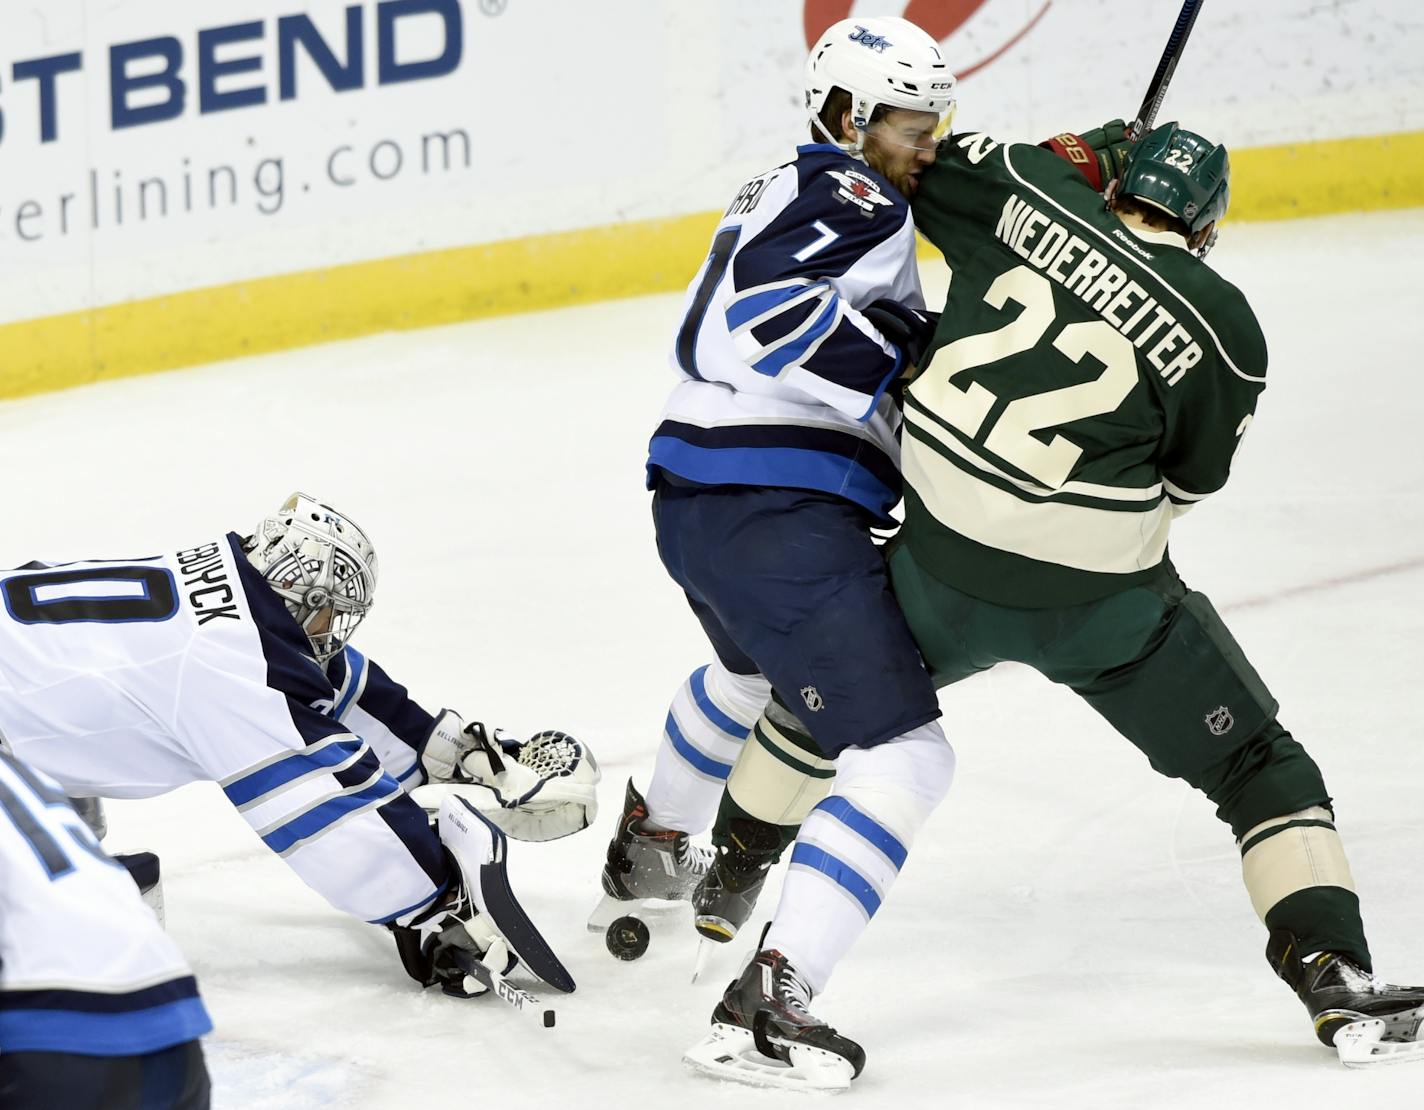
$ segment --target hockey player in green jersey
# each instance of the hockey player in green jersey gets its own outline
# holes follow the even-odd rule
[[[971,134],[944,143],[914,202],[917,226],[945,256],[954,277],[926,367],[906,393],[903,443],[907,517],[889,559],[894,588],[938,687],[1006,661],[1022,662],[1074,690],[1146,755],[1153,767],[1206,793],[1236,837],[1251,903],[1269,930],[1267,959],[1304,1002],[1323,1044],[1342,1044],[1342,1058],[1385,1059],[1412,1053],[1424,1010],[1424,989],[1394,987],[1374,980],[1357,897],[1321,772],[1277,718],[1277,704],[1206,597],[1184,585],[1166,552],[1171,521],[1222,487],[1265,384],[1266,344],[1244,295],[1202,262],[1228,205],[1229,165],[1226,149],[1169,123],[1147,134],[1129,154],[1105,198],[1054,152]]]

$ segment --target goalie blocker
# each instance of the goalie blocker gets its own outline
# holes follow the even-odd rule
[[[502,831],[462,797],[446,797],[441,803],[437,825],[440,839],[452,861],[455,880],[432,905],[415,915],[407,925],[390,925],[405,971],[424,986],[439,985],[445,993],[457,997],[472,997],[486,992],[491,981],[500,982],[520,964],[557,991],[571,993],[577,984],[514,896],[506,868],[507,840]],[[478,961],[492,973],[489,977],[473,973],[469,961]]]

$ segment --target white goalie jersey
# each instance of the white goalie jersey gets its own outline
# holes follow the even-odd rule
[[[0,731],[6,749],[58,781],[69,794],[135,798],[159,794],[191,781],[215,780],[266,844],[339,909],[379,924],[402,919],[434,900],[449,878],[437,836],[394,776],[419,784],[417,753],[435,720],[354,651],[339,654],[325,670],[315,661],[305,634],[241,550],[239,536],[231,534],[181,550],[133,559],[31,565],[0,573]],[[370,739],[342,720],[362,723]]]

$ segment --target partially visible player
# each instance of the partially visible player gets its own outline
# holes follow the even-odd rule
[[[790,160],[741,185],[716,229],[706,262],[690,286],[670,359],[679,379],[650,443],[648,466],[659,552],[714,647],[715,660],[689,677],[673,700],[646,800],[631,783],[602,876],[606,918],[625,912],[614,903],[642,897],[687,898],[711,863],[687,838],[708,826],[727,787],[715,843],[721,864],[742,858],[728,851],[742,830],[770,828],[770,841],[749,869],[715,866],[697,895],[697,924],[706,936],[730,939],[766,870],[814,805],[830,805],[844,840],[893,835],[905,844],[951,784],[954,755],[939,725],[934,691],[893,597],[871,526],[886,523],[900,496],[895,381],[911,369],[933,325],[923,309],[908,202],[953,106],[954,80],[934,39],[904,19],[870,18],[838,22],[819,39],[807,62],[804,90],[811,138]],[[836,798],[823,803],[833,760],[842,751]],[[808,786],[781,789],[806,773]]]
[[[207,1110],[210,1084],[198,1038],[213,1029],[190,969],[141,897],[126,869],[108,857],[54,783],[0,751],[0,1011],[0,1107],[10,1110],[104,1110],[114,1106],[147,1110]]]
[[[69,794],[130,798],[158,795],[191,781],[214,780],[266,844],[336,908],[394,931],[403,963],[414,978],[459,993],[469,985],[450,948],[467,931],[471,949],[482,953],[494,934],[471,903],[473,875],[461,875],[423,809],[402,786],[434,793],[427,807],[439,809],[442,793],[462,792],[512,835],[541,840],[578,831],[594,814],[597,768],[578,744],[562,733],[540,734],[522,746],[448,710],[433,716],[348,642],[373,601],[378,563],[368,538],[350,519],[307,495],[295,494],[248,537],[233,532],[183,549],[132,559],[36,564],[0,574],[0,734],[7,749],[59,781]]]

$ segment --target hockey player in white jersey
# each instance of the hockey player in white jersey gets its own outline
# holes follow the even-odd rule
[[[839,791],[862,807],[867,828],[889,821],[903,844],[951,785],[954,755],[940,728],[935,694],[890,588],[870,527],[885,523],[900,496],[897,380],[913,368],[933,325],[923,309],[908,202],[953,106],[953,78],[933,38],[901,18],[837,22],[819,39],[807,62],[805,92],[810,138],[793,159],[743,184],[718,224],[706,262],[690,286],[671,357],[679,379],[650,443],[648,469],[660,557],[685,594],[715,650],[715,660],[692,675],[674,697],[646,799],[628,782],[625,807],[601,877],[607,897],[590,924],[602,924],[631,899],[693,897],[697,927],[707,938],[729,940],[769,866],[825,792],[840,752]],[[857,757],[882,747],[895,750],[903,781],[882,790],[859,777]],[[738,874],[727,847],[742,831],[770,829],[775,843],[758,846],[756,870]],[[719,818],[716,861],[688,840],[712,822],[725,781],[729,811]],[[835,1039],[833,1030],[808,1022],[798,1035],[809,1041]],[[804,772],[811,777],[806,789],[781,789]]]
[[[55,783],[0,751],[0,1021],[0,1105],[7,1110],[94,1110],[120,1106],[156,1110],[207,1110],[210,1084],[198,1038],[212,1029],[188,964],[141,899],[126,869],[107,856]]]
[[[368,538],[350,519],[304,494],[295,494],[248,537],[232,533],[174,551],[138,558],[31,565],[0,575],[0,734],[7,749],[59,781],[68,794],[140,799],[198,780],[215,780],[265,843],[336,908],[393,930],[405,969],[425,986],[438,983],[450,993],[478,993],[452,949],[483,952],[494,937],[474,876],[450,860],[460,854],[407,790],[433,792],[432,811],[451,790],[462,793],[512,835],[544,840],[583,828],[595,813],[596,766],[577,743],[562,733],[541,734],[522,745],[448,710],[433,716],[348,643],[373,601],[378,563]],[[540,977],[569,990],[573,982],[537,939],[508,944]],[[481,863],[504,839],[498,830],[475,821],[478,844],[464,846]],[[533,929],[520,912],[510,918],[515,933]]]

